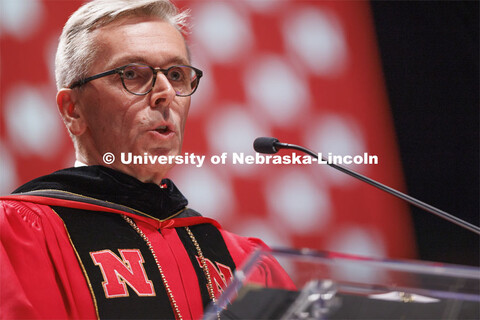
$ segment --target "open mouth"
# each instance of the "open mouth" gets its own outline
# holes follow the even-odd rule
[[[161,134],[166,134],[170,132],[171,130],[166,126],[161,126],[157,128],[156,127],[155,131],[160,133]]]

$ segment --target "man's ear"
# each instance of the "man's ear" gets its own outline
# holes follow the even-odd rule
[[[85,132],[86,128],[86,124],[84,116],[79,104],[76,94],[72,89],[66,88],[61,88],[57,93],[56,100],[57,106],[65,124],[70,133],[76,136],[79,136]]]

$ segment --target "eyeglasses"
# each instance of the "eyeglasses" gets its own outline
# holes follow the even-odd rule
[[[129,92],[135,95],[147,95],[153,88],[156,81],[158,72],[163,73],[175,91],[177,96],[184,97],[192,95],[198,87],[199,81],[203,74],[202,71],[191,66],[181,65],[175,65],[166,69],[154,68],[148,65],[139,63],[134,63],[123,66],[74,82],[70,87],[70,89],[84,85],[88,82],[96,79],[114,74],[119,74],[124,88]]]

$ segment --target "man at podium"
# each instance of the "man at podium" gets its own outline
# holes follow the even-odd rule
[[[57,106],[73,141],[76,155],[75,166],[33,180],[15,190],[13,195],[1,198],[1,312],[4,318],[135,318],[196,319],[201,317],[206,306],[220,295],[236,269],[255,248],[265,246],[261,240],[241,237],[222,229],[218,223],[187,207],[187,200],[167,176],[181,152],[185,124],[192,96],[198,88],[203,72],[191,65],[189,51],[182,33],[186,28],[187,13],[178,11],[168,0],[94,0],[83,5],[68,20],[61,35],[56,56]],[[291,280],[274,259],[265,259],[253,278],[263,286],[293,288]],[[149,160],[156,159],[155,163],[127,163],[125,154]]]

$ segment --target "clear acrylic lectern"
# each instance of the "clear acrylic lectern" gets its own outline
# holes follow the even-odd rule
[[[480,268],[473,267],[416,261],[404,261],[370,258],[330,252],[307,250],[275,249],[267,251],[259,249],[235,272],[234,278],[214,304],[210,305],[205,312],[204,319],[291,319],[480,319]],[[274,257],[289,274],[298,290],[288,290],[272,286],[267,288],[256,283],[249,278],[261,264],[262,259],[270,259]]]

